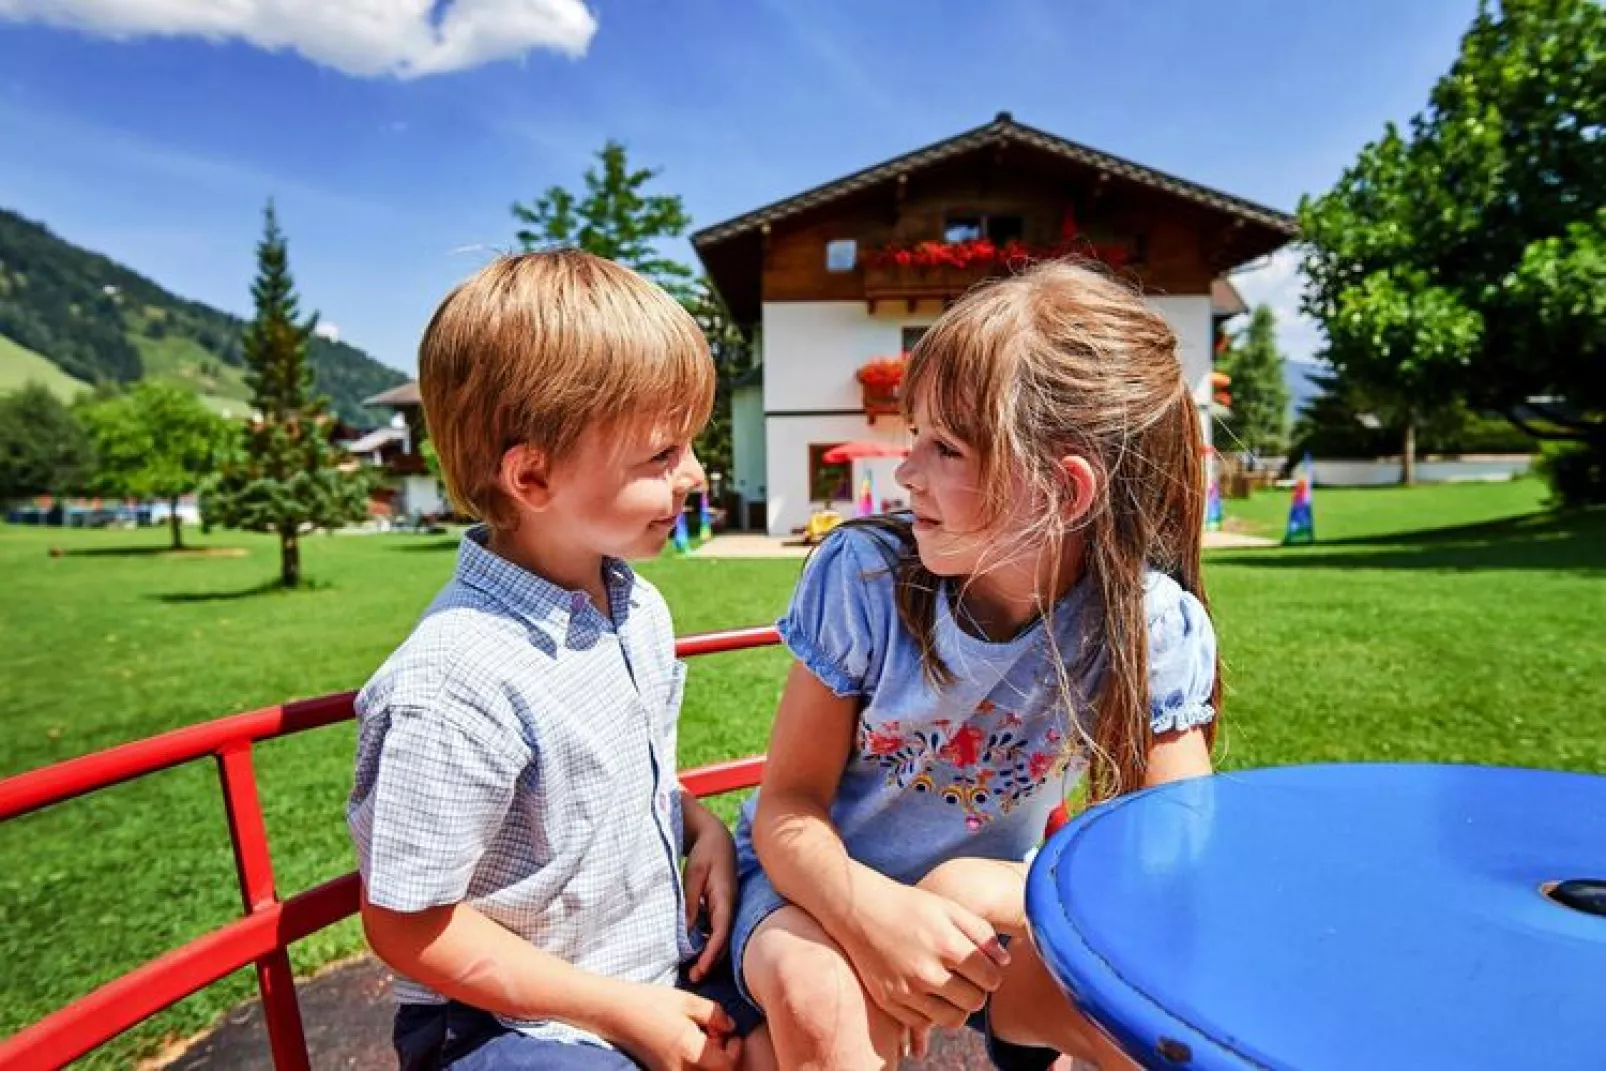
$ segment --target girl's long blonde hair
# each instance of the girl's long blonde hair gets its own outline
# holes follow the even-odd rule
[[[1201,572],[1201,545],[1205,514],[1205,452],[1198,410],[1182,374],[1173,329],[1134,290],[1095,268],[1050,261],[970,291],[936,322],[912,351],[903,392],[906,411],[918,397],[941,424],[978,453],[986,523],[989,527],[1010,512],[1022,475],[1037,507],[1028,530],[1001,536],[1012,547],[993,547],[988,557],[1006,557],[1014,546],[1045,546],[1054,561],[1074,529],[1065,522],[1070,489],[1059,460],[1071,453],[1086,458],[1100,477],[1098,501],[1074,523],[1085,539],[1085,578],[1098,602],[1096,620],[1080,652],[1058,652],[1054,659],[1066,721],[1091,750],[1090,798],[1101,801],[1142,785],[1150,739],[1145,570],[1163,571],[1209,609]],[[906,524],[885,522],[900,538],[895,568],[899,617],[920,645],[925,671],[939,686],[953,679],[933,645],[938,579],[922,567]],[[1074,684],[1093,663],[1104,663],[1095,697],[1081,696]],[[1040,606],[1051,645],[1054,641],[1052,597]],[[1095,713],[1091,733],[1082,730],[1078,711],[1091,704]],[[1222,682],[1218,663],[1211,701],[1220,716]]]

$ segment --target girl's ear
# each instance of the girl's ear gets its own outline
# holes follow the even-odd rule
[[[1076,454],[1061,457],[1059,464],[1068,489],[1063,519],[1067,527],[1075,528],[1092,512],[1100,490],[1100,479],[1097,471],[1087,458]]]
[[[549,506],[552,497],[551,472],[546,456],[541,450],[529,445],[520,445],[508,449],[502,457],[498,477],[502,491],[524,508],[533,512],[543,511]]]

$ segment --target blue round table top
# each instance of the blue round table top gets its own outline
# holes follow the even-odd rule
[[[1521,769],[1418,765],[1324,765],[1225,773],[1138,792],[1089,810],[1051,837],[1030,868],[1026,905],[1034,940],[1051,972],[1083,1009],[1144,1066],[1201,1068],[1606,1067],[1606,918],[1551,899],[1549,882],[1606,878],[1606,777]],[[1569,886],[1592,898],[1598,888]]]

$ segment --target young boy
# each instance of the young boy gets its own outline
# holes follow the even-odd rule
[[[659,553],[702,472],[689,444],[711,413],[715,373],[706,342],[690,317],[665,293],[619,265],[574,250],[502,257],[450,294],[432,319],[420,347],[420,382],[428,423],[452,501],[486,522],[464,535],[454,577],[357,699],[360,733],[348,818],[363,878],[363,923],[371,947],[398,973],[395,1041],[402,1068],[631,1068],[733,1068],[749,1021],[722,958],[735,904],[735,850],[723,823],[678,787],[674,754],[685,667],[674,659],[671,618],[660,594],[625,563]],[[706,917],[706,940],[688,924]]]

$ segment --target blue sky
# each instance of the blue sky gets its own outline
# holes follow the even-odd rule
[[[418,336],[439,298],[495,250],[511,246],[516,227],[507,207],[555,183],[576,184],[591,154],[610,136],[626,142],[634,161],[663,169],[659,188],[680,194],[700,227],[987,121],[1001,109],[1034,126],[1289,211],[1303,193],[1324,190],[1385,121],[1408,119],[1452,60],[1476,0],[1347,0],[1343,4],[1240,0],[993,0],[989,3],[841,0],[388,0],[0,0],[0,203],[137,269],[178,293],[245,315],[263,201],[276,197],[303,299],[351,342],[410,372]],[[1299,288],[1292,258],[1280,257],[1241,284],[1247,295],[1285,313],[1284,348],[1296,358],[1312,351],[1314,330],[1291,319]]]

